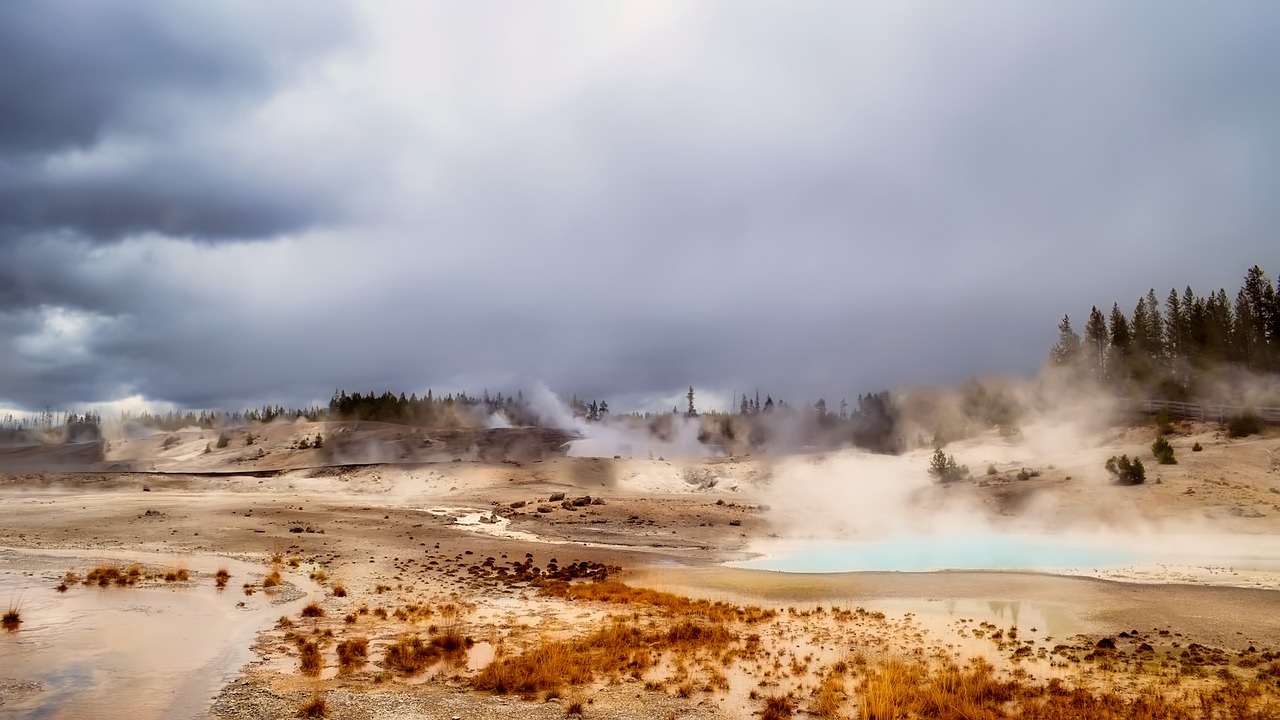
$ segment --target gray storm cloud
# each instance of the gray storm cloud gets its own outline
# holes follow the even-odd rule
[[[133,396],[197,407],[325,400],[334,388],[513,388],[525,376],[586,397],[655,398],[691,384],[724,394],[761,389],[799,403],[912,382],[950,382],[977,372],[1032,372],[1045,354],[1059,316],[1118,300],[1124,307],[1151,286],[1235,287],[1245,266],[1267,262],[1277,210],[1280,50],[1269,36],[1280,9],[1088,3],[1051,7],[999,1],[951,7],[910,3],[775,6],[732,3],[522,4],[310,3],[79,2],[60,0],[8,8],[0,33],[0,407],[66,407]]]

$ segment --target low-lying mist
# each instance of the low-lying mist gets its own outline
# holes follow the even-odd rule
[[[1117,423],[1125,404],[1103,393],[1064,392],[1059,403],[1046,402],[1044,387],[1037,387],[1035,401],[1024,397],[1017,422],[945,444],[945,452],[970,471],[968,479],[944,484],[928,473],[934,448],[928,444],[899,455],[876,454],[856,449],[774,458],[771,483],[761,493],[774,536],[752,544],[750,550],[766,554],[792,552],[805,543],[901,540],[917,544],[924,539],[942,548],[981,536],[1014,545],[1050,537],[1062,543],[1131,551],[1147,565],[1279,567],[1280,542],[1232,522],[1232,515],[1201,505],[1178,506],[1180,495],[1158,489],[1164,469],[1151,458],[1154,424]],[[1147,484],[1121,487],[1104,467],[1108,457],[1121,454],[1147,458]],[[1204,455],[1191,460],[1191,438],[1175,438],[1185,463],[1203,461]],[[939,395],[932,404],[936,414],[953,414],[952,399]],[[1210,444],[1214,432],[1200,425],[1197,437]],[[969,567],[987,567],[977,556]]]

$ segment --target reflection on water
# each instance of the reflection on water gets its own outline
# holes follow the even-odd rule
[[[288,608],[271,606],[271,597],[263,593],[250,597],[238,592],[216,590],[210,578],[199,578],[187,587],[73,587],[63,594],[56,593],[47,576],[60,576],[65,566],[45,573],[0,573],[0,598],[20,598],[24,623],[18,632],[0,634],[0,678],[39,683],[42,690],[4,703],[4,718],[40,719],[125,717],[135,720],[200,716],[216,691],[252,657],[249,650],[255,632]]]
[[[862,571],[912,571],[981,569],[1044,570],[1096,569],[1135,564],[1146,559],[1141,553],[1091,543],[1082,540],[1043,536],[988,534],[967,535],[908,536],[869,541],[799,540],[780,541],[764,548],[765,554],[748,560],[731,563],[734,567],[808,573]]]

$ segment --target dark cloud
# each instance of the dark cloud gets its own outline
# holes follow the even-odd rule
[[[324,219],[320,199],[299,197],[289,186],[265,185],[246,157],[228,156],[216,136],[348,38],[340,5],[291,1],[266,5],[247,2],[212,3],[146,0],[107,5],[81,0],[54,0],[9,7],[0,30],[0,170],[0,243],[22,242],[29,234],[68,229],[91,241],[113,241],[131,234],[151,232],[203,240],[264,238]]]
[[[1269,36],[1280,10],[1154,3],[1043,5],[995,1],[974,6],[820,3],[783,7],[737,3],[525,6],[482,2],[447,7],[371,2],[318,12],[313,4],[127,2],[105,7],[68,1],[22,5],[0,29],[0,368],[0,404],[70,406],[134,395],[196,407],[325,400],[333,389],[515,388],[541,378],[560,391],[652,404],[692,384],[721,395],[757,389],[800,403],[908,383],[951,382],[979,372],[1034,372],[1062,316],[1118,300],[1127,311],[1148,286],[1233,287],[1248,264],[1267,263],[1280,179],[1280,48]]]

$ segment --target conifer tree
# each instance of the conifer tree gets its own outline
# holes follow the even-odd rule
[[[1064,315],[1058,327],[1059,333],[1058,340],[1051,350],[1051,362],[1058,366],[1070,366],[1075,364],[1079,361],[1081,354],[1081,339],[1072,328],[1068,316]]]
[[[1084,339],[1085,358],[1087,365],[1094,376],[1100,379],[1104,376],[1106,353],[1108,342],[1108,331],[1106,321],[1101,312],[1094,306],[1091,310],[1089,319],[1086,325]]]

